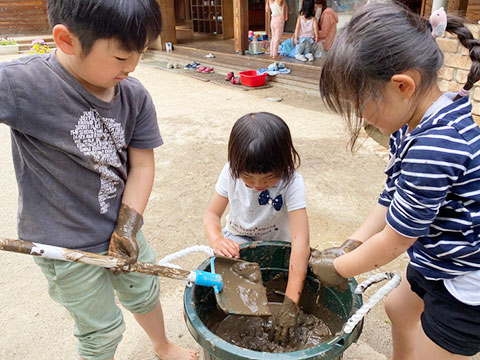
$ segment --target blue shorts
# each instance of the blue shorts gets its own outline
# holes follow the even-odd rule
[[[35,257],[35,261],[40,267],[48,281],[49,296],[68,310],[75,322],[74,334],[78,341],[78,354],[85,359],[105,360],[113,358],[116,349],[122,338],[125,327],[122,312],[115,303],[115,293],[117,294],[119,302],[131,312],[140,314],[147,313],[155,309],[159,300],[159,282],[156,276],[134,273],[123,273],[116,275],[104,268],[85,264]],[[136,238],[139,248],[138,261],[152,263],[156,262],[154,250],[147,243],[141,231],[139,231]]]
[[[425,333],[434,343],[453,354],[468,356],[472,356],[480,352],[480,306],[472,306],[461,302],[451,295],[445,287],[443,280],[436,281],[428,280],[417,270],[410,264],[407,269],[407,278],[410,284],[411,290],[424,300],[424,311],[421,315],[421,321],[422,327]]]

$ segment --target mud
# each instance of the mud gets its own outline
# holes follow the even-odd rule
[[[325,249],[321,251],[312,249],[308,264],[312,271],[323,284],[324,286],[335,287],[343,291],[345,291],[348,287],[347,279],[343,278],[336,270],[333,263],[336,258],[355,249],[363,243],[359,241],[348,239],[339,247],[333,247]]]
[[[271,339],[272,327],[272,317],[244,316],[234,315],[222,316],[217,312],[210,313],[208,326],[213,333],[230,343],[249,350],[273,353],[281,353],[301,350],[318,345],[330,338],[338,329],[341,323],[340,319],[321,304],[316,304],[318,295],[307,289],[302,295],[300,303],[300,309],[297,320],[297,325],[293,333],[293,338],[288,338],[286,344],[277,344]],[[271,311],[274,317],[280,311],[286,285],[286,280],[283,274],[265,283]],[[306,303],[309,306],[301,306]]]
[[[8,251],[26,254],[38,255],[40,254],[32,254],[32,250],[34,246],[33,243],[27,241],[23,241],[0,238],[0,250]]]

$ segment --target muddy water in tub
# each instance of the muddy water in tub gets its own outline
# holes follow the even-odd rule
[[[218,336],[228,342],[243,348],[258,351],[277,353],[296,351],[315,346],[330,338],[342,325],[342,320],[328,310],[321,304],[317,304],[317,295],[305,288],[300,302],[302,309],[298,315],[297,324],[293,337],[287,344],[281,345],[269,340],[272,324],[272,318],[268,316],[253,316],[231,315],[226,316],[220,311],[210,314],[207,326]],[[285,275],[281,274],[265,284],[269,301],[268,304],[273,315],[280,310],[286,283]]]

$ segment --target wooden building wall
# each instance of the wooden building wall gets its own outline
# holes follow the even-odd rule
[[[50,30],[46,10],[46,0],[0,0],[0,36],[10,35],[11,36],[17,35],[40,34],[49,33]]]
[[[480,20],[480,0],[469,0],[468,3],[466,13],[467,18],[472,21],[477,22]]]
[[[477,23],[480,19],[480,0],[448,0],[448,12],[456,12],[466,17],[469,21],[473,23]],[[424,13],[425,16],[429,16],[431,13],[433,0],[425,0]]]

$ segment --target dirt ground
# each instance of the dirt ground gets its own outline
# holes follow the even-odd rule
[[[207,244],[202,225],[202,218],[218,175],[226,160],[229,131],[236,119],[248,112],[269,111],[281,116],[289,125],[295,145],[302,159],[302,164],[299,170],[305,177],[312,247],[324,248],[343,241],[364,218],[383,187],[387,151],[370,138],[364,137],[362,147],[354,155],[346,148],[347,138],[340,117],[327,113],[319,98],[277,87],[249,92],[197,80],[167,71],[139,65],[133,76],[137,77],[151,93],[157,110],[159,125],[165,144],[156,150],[156,176],[153,190],[145,215],[144,231],[159,258],[195,244]],[[2,252],[0,256],[0,359],[45,360],[76,359],[72,316],[48,297],[46,280],[29,256]],[[367,315],[363,332],[358,341],[345,352],[345,359],[385,360],[391,352],[390,327],[381,303]],[[0,207],[1,237],[16,238],[17,189],[11,157],[9,128],[0,125],[0,185],[2,200]],[[172,340],[184,346],[201,349],[189,333],[183,318],[183,282],[161,278],[161,299],[166,320],[167,333]],[[127,328],[115,358],[119,360],[154,360],[154,356],[147,337],[128,312],[124,311]],[[192,255],[178,262],[184,269],[195,269],[205,258],[205,254]],[[401,272],[408,260],[404,256],[384,268]],[[272,96],[283,97],[283,102],[272,102],[265,99]],[[0,62],[14,57],[2,56]]]

